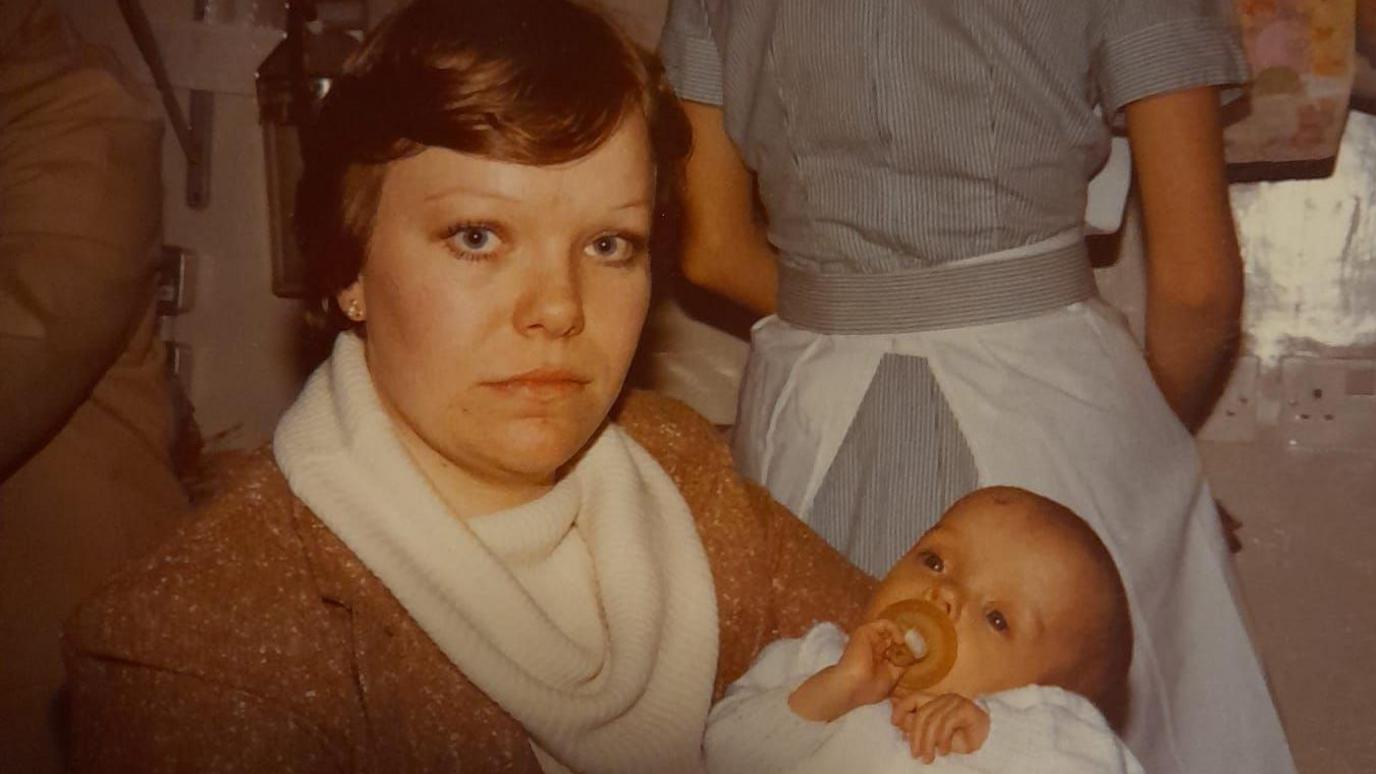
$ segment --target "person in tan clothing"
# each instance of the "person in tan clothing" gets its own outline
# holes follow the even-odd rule
[[[539,772],[526,729],[449,660],[383,582],[329,528],[294,496],[267,451],[261,451],[227,477],[226,494],[204,509],[196,523],[163,550],[124,575],[68,624],[68,663],[75,689],[73,770],[111,772],[204,771]],[[732,471],[728,451],[708,423],[680,403],[649,393],[632,393],[616,420],[665,467],[688,503],[710,566],[718,616],[719,656],[708,687],[715,702],[765,645],[781,637],[797,636],[829,615],[854,624],[874,583],[844,562],[791,515]]]
[[[596,12],[565,0],[414,0],[375,29],[326,98],[308,148],[296,213],[301,242],[330,315],[341,327],[331,354],[280,421],[272,443],[223,482],[193,524],[83,607],[67,627],[67,662],[72,685],[72,763],[75,771],[520,772],[700,772],[707,707],[766,644],[824,619],[853,623],[873,583],[758,489],[739,478],[715,429],[680,403],[622,388],[650,302],[651,255],[663,255],[681,162],[688,152],[684,120],[654,61]]]
[[[123,562],[151,548],[189,509],[171,464],[172,404],[154,317],[154,285],[161,202],[159,167],[161,127],[157,115],[134,96],[100,52],[82,44],[59,14],[39,0],[0,3],[0,759],[7,770],[33,772],[59,771],[61,758],[56,719],[62,673],[59,639],[61,622]]]

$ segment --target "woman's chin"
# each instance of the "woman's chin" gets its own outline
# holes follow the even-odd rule
[[[495,439],[493,451],[502,458],[502,466],[514,473],[526,478],[552,479],[560,469],[565,467],[586,445],[597,426],[586,427],[580,422],[554,422],[546,420],[538,422],[516,422],[503,433],[501,439]]]

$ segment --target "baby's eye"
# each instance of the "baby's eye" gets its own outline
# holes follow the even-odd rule
[[[591,246],[594,252],[600,255],[605,256],[615,255],[623,245],[624,241],[618,237],[609,235],[599,237],[593,241]]]
[[[481,249],[489,244],[492,239],[491,232],[484,228],[471,227],[462,229],[457,235],[463,247],[470,249]]]
[[[944,562],[940,556],[931,552],[924,552],[919,555],[919,559],[928,569],[939,573],[944,571]]]
[[[985,615],[987,621],[991,627],[997,631],[1002,632],[1007,631],[1008,627],[1008,623],[1004,615],[999,610],[989,610]]]

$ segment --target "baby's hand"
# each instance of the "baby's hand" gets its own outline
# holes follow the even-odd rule
[[[891,646],[904,643],[903,634],[893,622],[886,619],[879,619],[857,627],[851,634],[844,651],[835,668],[851,689],[855,707],[877,702],[889,696],[905,668],[891,663],[884,656]]]
[[[789,695],[788,704],[795,714],[809,720],[829,722],[859,706],[876,703],[890,694],[904,669],[885,660],[884,653],[893,643],[902,641],[902,634],[891,621],[879,620],[858,627],[851,635],[839,661],[811,676]]]
[[[973,753],[981,747],[989,734],[990,720],[988,713],[973,701],[957,694],[932,695],[920,693],[914,693],[893,702],[892,722],[902,730],[908,740],[912,755],[930,764],[939,756],[955,753]]]

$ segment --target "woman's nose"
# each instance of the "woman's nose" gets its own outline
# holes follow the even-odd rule
[[[532,272],[525,280],[525,288],[516,311],[515,322],[518,329],[525,334],[552,338],[563,338],[581,333],[584,323],[584,314],[579,277],[575,267],[565,267],[560,269]]]

